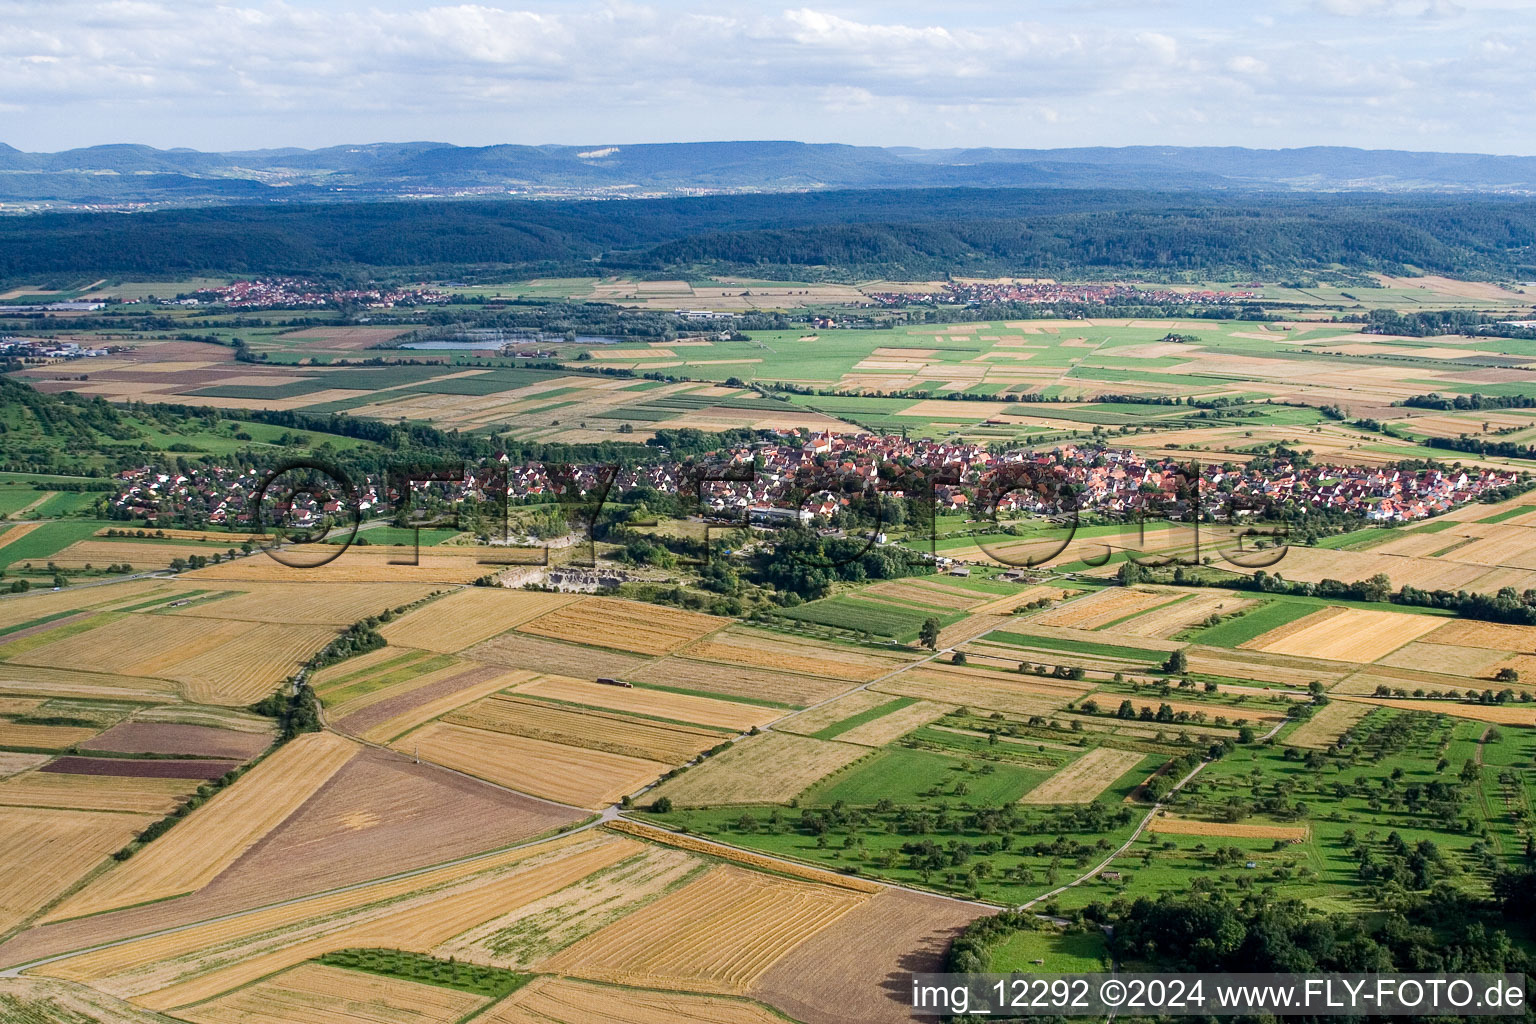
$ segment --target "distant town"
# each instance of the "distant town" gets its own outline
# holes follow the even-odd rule
[[[1118,519],[1149,511],[1175,519],[1207,517],[1241,506],[1247,516],[1297,506],[1396,524],[1436,516],[1517,481],[1514,473],[1474,468],[1428,469],[1303,465],[1279,457],[1260,469],[1225,463],[1203,464],[1197,489],[1188,464],[1148,459],[1125,448],[1069,445],[1041,451],[1022,449],[998,453],[980,445],[867,434],[783,433],[779,439],[725,448],[705,463],[667,461],[620,469],[595,465],[554,468],[538,463],[513,464],[504,456],[490,464],[471,465],[445,491],[448,500],[509,501],[521,504],[606,493],[616,498],[648,492],[698,498],[698,514],[720,520],[773,525],[824,521],[859,497],[881,490],[914,497],[929,492],[940,512],[991,516],[1058,515],[1073,509]],[[147,464],[118,474],[119,487],[111,501],[113,517],[161,525],[254,527],[252,497],[271,471],[214,466],[177,472]],[[355,480],[355,509],[335,495],[313,495],[288,509],[288,525],[307,527],[327,516],[368,517],[393,514],[402,496],[380,479]]]

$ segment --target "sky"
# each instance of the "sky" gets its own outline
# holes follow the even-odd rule
[[[108,0],[0,0],[0,141],[33,152],[118,142],[217,150],[422,140],[464,144],[599,144],[755,139],[930,147],[1130,145],[1348,146],[1536,155],[1536,0],[1299,0],[1287,3],[1192,0],[829,2],[789,8],[718,0],[440,4],[402,0]]]

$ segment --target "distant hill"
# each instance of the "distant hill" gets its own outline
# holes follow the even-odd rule
[[[229,204],[135,214],[67,212],[0,218],[0,282],[63,275],[239,273],[361,274],[430,268],[456,275],[469,266],[516,267],[532,276],[660,272],[681,277],[722,272],[798,280],[829,275],[924,281],[953,274],[1095,277],[1122,272],[1236,279],[1333,268],[1529,280],[1536,276],[1536,204],[1503,196],[1341,194],[1222,190],[1201,193],[1045,188],[887,188],[646,199],[618,202],[519,200]]]
[[[0,203],[202,203],[482,195],[659,197],[704,192],[770,192],[826,189],[996,187],[1158,190],[1337,190],[1536,193],[1536,158],[1319,147],[1260,151],[1233,147],[1163,147],[927,150],[771,141],[625,145],[463,147],[431,142],[378,143],[305,150],[293,148],[214,153],[131,145],[107,145],[54,153],[28,153],[0,143]]]

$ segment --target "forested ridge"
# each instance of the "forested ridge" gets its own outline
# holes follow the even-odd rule
[[[0,219],[0,279],[59,273],[357,273],[379,268],[441,268],[501,264],[543,272],[669,272],[743,269],[770,276],[833,272],[896,277],[976,272],[1226,272],[1239,275],[1327,266],[1501,277],[1536,275],[1536,203],[1504,198],[1206,194],[1050,189],[945,189],[941,190],[874,190],[599,202],[509,201],[309,204],[215,207],[122,214],[51,214]]]

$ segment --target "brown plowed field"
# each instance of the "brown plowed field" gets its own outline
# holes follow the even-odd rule
[[[807,1024],[891,1024],[911,1021],[909,973],[942,971],[944,956],[951,942],[967,924],[989,911],[952,901],[888,888],[795,947],[760,976],[748,993]]]
[[[245,760],[265,750],[270,742],[270,735],[191,725],[129,721],[117,725],[81,745],[82,749],[130,753],[152,753],[188,755]]]
[[[98,878],[52,911],[50,920],[86,915],[192,892],[208,884],[322,786],[358,749],[354,743],[330,733],[313,733],[296,738],[208,802],[165,835],[110,872]]]
[[[131,997],[140,1004],[160,1011],[205,1000],[338,948],[381,947],[423,952],[486,919],[564,887],[636,851],[636,843],[616,837],[584,834],[399,879],[270,908],[232,920],[207,922],[181,931],[142,939],[105,951],[87,953],[48,965],[37,973],[88,983],[110,994]]]
[[[218,760],[97,758],[73,756],[64,756],[56,759],[40,770],[47,773],[134,778],[163,778],[197,780],[217,779],[237,766],[237,762]]]
[[[783,1024],[783,1016],[741,1000],[679,993],[626,989],[563,978],[540,977],[475,1019],[473,1024],[595,1024],[682,1024]]]
[[[484,997],[446,987],[418,983],[309,962],[210,1001],[177,1012],[179,1016],[193,1024],[381,1024],[398,1021],[414,1024],[454,1024],[485,1003]]]
[[[423,680],[424,685],[413,686],[406,684],[391,690],[386,698],[336,720],[336,729],[376,742],[385,743],[421,724],[490,693],[527,680],[530,673],[505,670],[496,666],[478,666],[460,670],[447,670]]]

